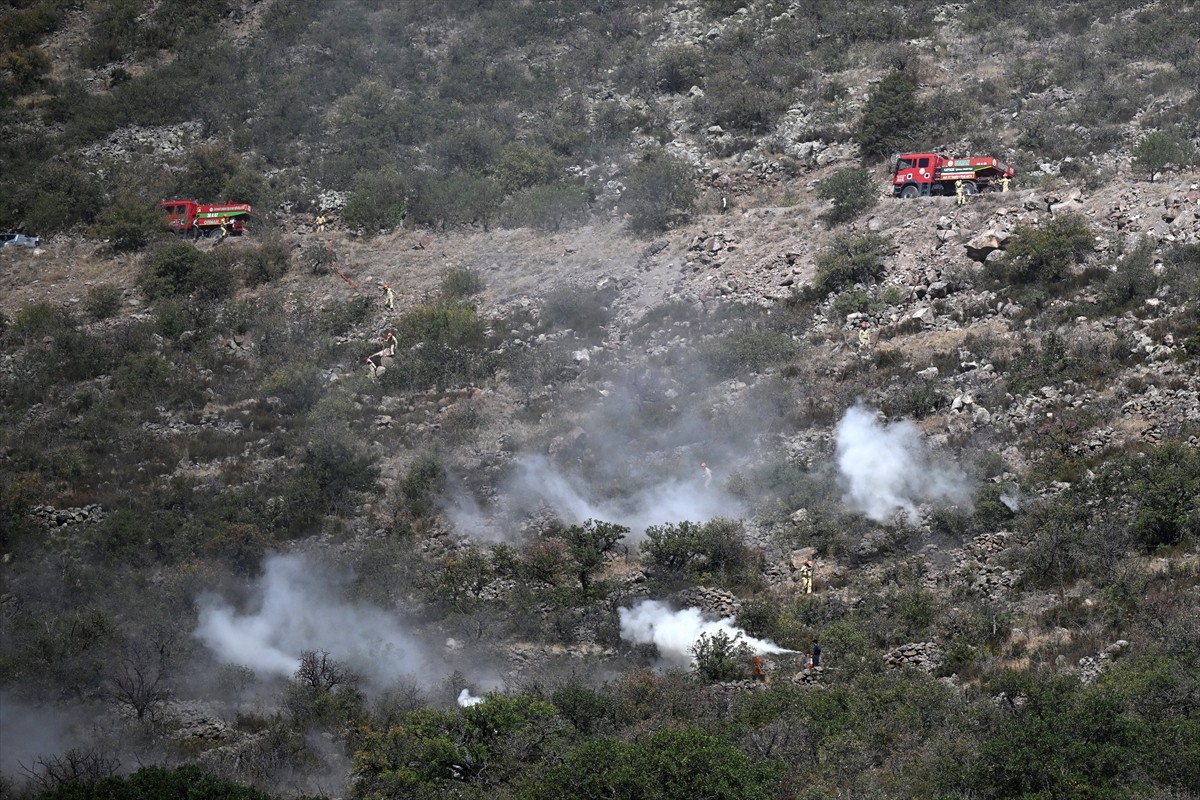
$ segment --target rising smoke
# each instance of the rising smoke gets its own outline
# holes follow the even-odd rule
[[[459,707],[465,708],[480,704],[484,702],[484,698],[472,694],[468,688],[463,688],[457,698],[457,703]]]
[[[447,512],[458,531],[481,541],[500,541],[518,528],[521,517],[547,509],[569,525],[591,518],[629,527],[633,541],[639,540],[648,526],[681,521],[705,522],[717,518],[741,518],[746,508],[714,481],[706,488],[703,474],[698,467],[691,479],[664,478],[635,489],[618,499],[599,498],[585,480],[559,470],[544,455],[523,458],[498,493],[502,500],[496,508],[485,510],[463,494],[450,500]]]
[[[968,479],[956,465],[938,463],[922,443],[918,429],[911,421],[903,420],[889,425],[881,424],[874,410],[857,405],[848,410],[837,426],[837,461],[843,487],[843,503],[877,522],[888,522],[899,511],[904,511],[913,522],[919,520],[918,503],[969,504],[971,495]]]
[[[325,651],[376,686],[385,686],[402,677],[420,677],[428,674],[429,659],[422,643],[400,625],[394,615],[376,607],[346,602],[341,595],[349,576],[333,574],[305,554],[269,555],[248,611],[241,613],[223,598],[211,595],[200,599],[199,623],[195,635],[221,663],[248,666],[261,677],[294,675],[304,651]]]
[[[692,647],[702,634],[712,634],[719,631],[747,645],[756,654],[775,654],[795,652],[781,647],[768,640],[755,638],[733,624],[733,617],[727,617],[715,621],[706,619],[699,608],[687,608],[676,611],[663,602],[655,600],[642,600],[630,609],[619,609],[620,637],[634,644],[655,644],[665,667],[686,668],[693,663]]]

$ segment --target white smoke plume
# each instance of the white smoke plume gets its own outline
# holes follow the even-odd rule
[[[457,703],[460,707],[465,708],[473,706],[484,702],[484,698],[472,694],[468,688],[463,688],[457,698]]]
[[[796,652],[781,647],[768,640],[755,638],[733,624],[733,617],[727,617],[714,621],[705,619],[701,610],[693,607],[675,611],[663,602],[655,600],[642,600],[630,609],[619,609],[620,637],[635,644],[655,644],[666,666],[685,668],[693,664],[692,647],[702,634],[712,634],[719,631],[746,644],[756,654],[775,654]]]
[[[261,676],[289,676],[295,673],[303,651],[325,651],[363,677],[382,686],[404,676],[419,677],[428,673],[426,650],[420,642],[400,626],[393,615],[379,608],[347,602],[339,595],[347,576],[334,576],[305,554],[269,555],[250,609],[243,614],[221,597],[211,596],[200,598],[199,624],[193,634],[208,647],[220,663],[246,665]]]
[[[548,508],[569,525],[591,518],[630,527],[630,538],[636,542],[642,538],[647,527],[683,521],[704,522],[717,518],[739,518],[745,515],[745,508],[739,501],[720,488],[717,480],[705,487],[705,475],[698,466],[692,479],[666,478],[615,500],[602,498],[583,480],[562,472],[542,455],[521,459],[512,476],[498,491],[503,500],[501,508],[488,511],[467,498],[455,497],[446,511],[458,531],[481,541],[498,541],[508,538],[522,516]]]
[[[969,503],[971,494],[967,478],[957,466],[946,466],[936,463],[921,441],[916,424],[906,420],[887,425],[879,423],[876,411],[857,405],[847,410],[837,427],[837,461],[844,489],[843,503],[877,522],[888,522],[897,511],[904,511],[913,522],[919,519],[917,505],[922,502],[957,504]]]

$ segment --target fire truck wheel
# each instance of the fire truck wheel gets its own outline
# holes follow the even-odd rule
[[[963,186],[964,190],[967,195],[974,195],[979,193],[977,185],[974,181],[964,181]]]
[[[905,199],[912,199],[917,197],[921,194],[919,188],[914,184],[907,184],[902,188],[901,197]]]

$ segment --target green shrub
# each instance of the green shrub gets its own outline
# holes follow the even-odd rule
[[[658,84],[661,89],[669,93],[678,94],[688,91],[691,87],[700,84],[703,78],[703,52],[693,44],[669,45],[659,55],[657,61]]]
[[[404,218],[407,209],[406,198],[410,187],[404,177],[392,170],[379,173],[361,174],[355,181],[355,189],[351,194],[342,213],[343,222],[352,229],[360,229],[370,234],[382,231],[389,231],[399,226]]]
[[[851,221],[876,204],[878,200],[878,194],[873,177],[867,169],[850,167],[840,170],[818,185],[817,194],[823,200],[831,201],[833,207],[820,215],[829,226]]]
[[[621,199],[623,210],[629,216],[628,224],[632,231],[642,233],[663,231],[689,218],[693,212],[698,194],[693,181],[691,166],[661,150],[653,150],[646,153],[629,167],[625,178],[626,190]]]
[[[1200,452],[1179,442],[1168,442],[1139,453],[1129,454],[1106,465],[1102,486],[1104,494],[1129,498],[1134,508],[1128,531],[1147,552],[1176,545],[1186,540],[1197,540],[1200,536]]]
[[[93,237],[108,241],[111,248],[116,252],[135,252],[143,250],[155,235],[163,229],[163,216],[156,207],[132,199],[123,199],[104,206],[90,232]]]
[[[701,681],[709,683],[734,681],[748,678],[750,674],[750,660],[753,652],[747,644],[732,637],[723,631],[717,630],[711,633],[702,633],[691,647],[691,653],[694,660],[694,672]]]
[[[870,307],[870,296],[864,291],[849,291],[836,295],[830,306],[831,313],[835,319],[844,318],[851,313],[860,313],[867,312]]]
[[[435,454],[425,454],[418,457],[401,478],[398,487],[400,497],[408,514],[415,519],[427,517],[436,511],[435,502],[445,486],[446,471]]]
[[[251,287],[277,280],[285,274],[290,264],[290,252],[280,239],[272,238],[265,241],[258,247],[243,251],[241,255],[244,266],[246,284]]]
[[[800,347],[788,334],[779,331],[765,330],[751,330],[729,333],[705,342],[700,353],[701,359],[715,377],[724,378],[758,372],[787,363],[799,355]]]
[[[883,260],[895,250],[886,237],[873,233],[863,235],[844,235],[839,237],[819,254],[816,260],[816,273],[812,282],[803,291],[803,298],[810,300],[821,300],[831,293],[857,283],[869,284],[882,277],[885,271]]]
[[[336,263],[337,259],[333,250],[322,242],[305,247],[300,256],[302,263],[308,264],[312,274],[323,274],[329,271],[330,267]]]
[[[320,328],[333,336],[342,336],[371,317],[375,305],[373,297],[359,296],[342,301],[337,301],[320,311]]]
[[[495,359],[489,351],[484,322],[471,308],[454,305],[420,307],[406,313],[396,322],[395,329],[398,351],[379,380],[386,390],[410,390],[457,386],[482,380],[491,374]]]
[[[116,315],[120,310],[122,294],[120,288],[108,283],[95,286],[89,289],[85,304],[85,311],[92,320],[97,321],[110,318]]]
[[[862,115],[854,135],[864,160],[883,160],[895,153],[910,149],[918,143],[921,131],[926,122],[926,110],[917,96],[918,83],[915,76],[904,70],[895,70],[883,78],[872,90],[863,108]]]
[[[93,16],[87,39],[80,51],[79,60],[83,67],[94,68],[117,61],[134,50],[138,46],[140,26],[137,21],[143,10],[140,0],[107,0],[98,6]]]
[[[550,291],[545,297],[541,313],[541,322],[550,329],[570,329],[583,336],[589,336],[599,333],[610,318],[610,312],[599,293],[580,287],[560,287]]]
[[[687,578],[710,584],[738,587],[753,583],[757,563],[755,554],[742,540],[742,524],[736,521],[718,518],[703,524],[685,521],[648,527],[646,531],[647,538],[641,545],[641,554],[658,577],[669,584]]]
[[[482,292],[487,287],[482,274],[477,270],[465,267],[459,267],[449,270],[443,278],[440,287],[443,295],[453,300],[464,299]]]
[[[325,438],[311,442],[306,446],[302,461],[302,475],[312,478],[312,484],[317,490],[316,500],[318,508],[324,513],[339,513],[348,510],[355,494],[364,493],[373,494],[379,491],[378,480],[379,470],[370,456],[358,453],[350,443],[336,438]]]
[[[1150,134],[1133,148],[1133,165],[1134,169],[1145,174],[1149,181],[1153,181],[1156,175],[1169,165],[1181,169],[1190,163],[1190,147],[1185,139],[1168,132],[1157,131]]]
[[[541,185],[518,191],[505,201],[501,210],[501,217],[508,226],[527,227],[556,233],[566,224],[585,220],[589,211],[590,194],[586,187],[567,185]]]
[[[21,308],[15,316],[11,330],[27,344],[48,336],[55,337],[75,329],[75,322],[68,311],[46,302],[39,302]]]
[[[518,142],[511,142],[504,146],[490,171],[504,193],[508,194],[539,185],[556,185],[566,176],[567,159],[547,147],[536,146]]]
[[[233,291],[235,282],[233,274],[220,266],[212,255],[201,251],[191,244],[179,242],[166,245],[149,256],[146,260],[141,280],[141,285],[147,296],[152,299],[182,295],[192,295],[202,298],[209,299],[225,297]]]
[[[1080,216],[1065,214],[1055,217],[1043,228],[1019,227],[1008,241],[1003,258],[988,263],[986,269],[993,278],[1019,285],[1056,283],[1063,280],[1072,268],[1082,263],[1094,251],[1095,238],[1087,224]]]

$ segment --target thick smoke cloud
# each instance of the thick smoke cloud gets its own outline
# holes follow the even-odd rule
[[[69,715],[53,707],[30,705],[8,694],[0,694],[0,775],[4,775],[18,783],[25,770],[34,768],[38,759],[55,755],[83,743],[70,733],[73,721]]]
[[[733,625],[733,618],[729,617],[714,621],[705,619],[699,608],[687,608],[676,611],[661,601],[643,600],[631,608],[619,610],[621,639],[637,644],[655,644],[665,665],[684,669],[693,663],[691,648],[702,634],[712,634],[719,631],[746,644],[757,654],[775,654],[795,652],[781,647],[768,640],[758,639]]]
[[[877,522],[888,522],[897,511],[905,511],[911,520],[919,519],[917,505],[923,502],[961,504],[970,502],[970,488],[965,475],[956,466],[937,464],[921,442],[917,426],[907,419],[887,426],[878,421],[876,412],[860,405],[849,408],[837,427],[837,462],[844,490],[843,499],[847,506]]]
[[[548,509],[565,522],[572,525],[590,518],[620,524],[630,528],[632,540],[639,540],[648,526],[683,521],[705,522],[715,518],[739,518],[746,513],[742,504],[720,488],[715,480],[706,486],[705,476],[698,465],[693,479],[666,478],[631,492],[618,500],[599,498],[584,480],[567,474],[554,466],[543,455],[521,459],[510,479],[500,489],[499,494],[503,499],[501,508],[488,512],[463,496],[452,500],[447,512],[458,531],[481,541],[499,541],[508,537],[517,527],[522,516]]]
[[[457,702],[458,706],[465,708],[473,706],[484,702],[484,698],[472,694],[468,688],[462,689],[457,698]]]
[[[377,685],[384,686],[403,676],[420,676],[428,673],[426,650],[416,638],[400,626],[393,615],[379,608],[346,602],[340,595],[346,576],[334,576],[305,554],[270,555],[256,588],[251,610],[241,613],[220,596],[202,597],[196,636],[221,663],[245,665],[261,676],[291,676],[296,670],[305,650],[324,651]]]

